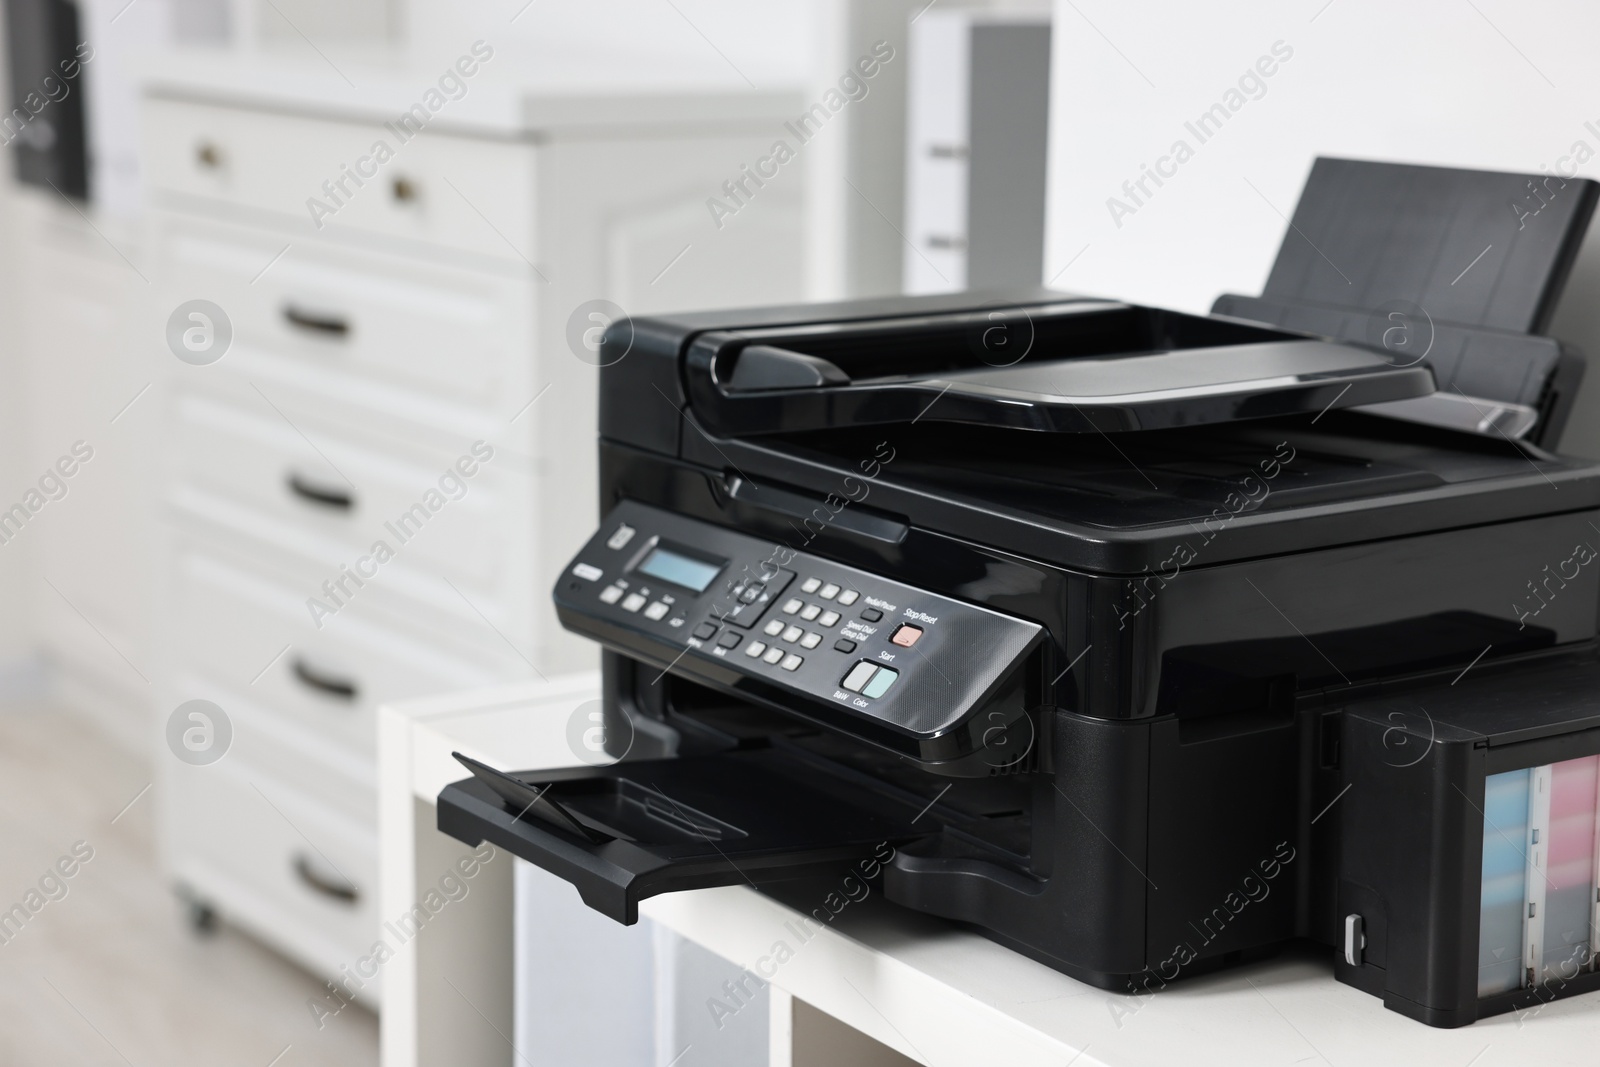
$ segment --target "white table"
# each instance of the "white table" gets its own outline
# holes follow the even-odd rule
[[[1146,1067],[1301,1063],[1470,1067],[1600,1063],[1600,994],[1548,1003],[1532,1017],[1501,1015],[1454,1031],[1432,1029],[1384,1009],[1378,999],[1336,982],[1325,950],[1291,950],[1271,961],[1180,982],[1151,997],[1118,996],[1084,985],[948,923],[887,904],[875,896],[851,905],[802,945],[793,934],[800,912],[744,886],[663,895],[644,902],[641,914],[737,964],[753,968],[783,939],[795,953],[771,975],[771,1067],[892,1064],[910,1061],[938,1067],[961,1064]],[[448,754],[453,748],[509,770],[574,765],[565,727],[573,708],[599,694],[596,675],[585,675],[385,708],[380,714],[381,914],[387,918],[406,912],[449,863],[471,851],[434,830],[434,798],[445,785],[466,776]],[[382,1023],[383,1067],[504,1065],[521,1061],[510,1045],[512,1011],[511,910],[512,864],[503,855],[482,866],[463,900],[452,902],[386,964]]]

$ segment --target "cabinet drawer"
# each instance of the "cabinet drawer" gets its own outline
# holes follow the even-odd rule
[[[382,622],[353,602],[316,626],[306,603],[308,592],[253,571],[249,573],[204,553],[183,549],[175,560],[173,598],[175,647],[169,650],[178,674],[196,674],[269,709],[312,736],[370,758],[375,748],[375,709],[380,703],[514,680],[531,673],[518,661],[501,656],[497,650],[478,659],[451,654],[445,642],[426,642]],[[195,694],[175,693],[179,701]]]
[[[423,391],[428,396],[471,403],[490,410],[527,399],[532,378],[532,304],[523,280],[304,241],[286,243],[281,237],[239,227],[167,216],[163,217],[158,272],[164,292],[174,307],[191,298],[207,298],[223,309],[232,324],[234,346],[263,349],[310,367],[349,372]]]
[[[535,147],[528,143],[425,131],[403,142],[386,124],[312,117],[149,97],[143,105],[143,165],[147,183],[158,201],[164,196],[204,200],[248,212],[273,212],[289,234],[348,233],[423,242],[501,260],[532,273],[534,231]],[[331,195],[323,183],[336,183],[382,140],[393,155],[359,186],[344,177],[345,188]],[[335,212],[315,219],[307,200],[318,201]]]
[[[227,758],[205,767],[176,765],[163,776],[165,822],[172,872],[231,919],[260,932],[320,973],[334,975],[368,953],[378,933],[376,831],[356,825],[310,800],[289,783]]]
[[[460,455],[437,457],[431,467],[419,458],[388,456],[315,428],[315,444],[264,404],[259,411],[247,411],[209,397],[181,394],[173,398],[172,471],[188,489],[229,499],[341,546],[325,565],[354,567],[380,543],[407,567],[424,567],[488,591],[518,577],[513,555],[531,550],[529,478],[494,468],[496,452],[492,445],[465,446]],[[363,576],[376,581],[386,563],[366,563]]]

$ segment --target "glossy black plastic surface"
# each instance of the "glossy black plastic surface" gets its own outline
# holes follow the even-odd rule
[[[1401,367],[1367,349],[1316,341],[1264,329],[1112,302],[1080,299],[1028,307],[835,324],[705,333],[692,342],[685,364],[690,401],[703,427],[728,437],[927,421],[1070,434],[1126,432],[1262,418],[1417,397],[1434,391],[1432,373],[1423,367]],[[746,349],[754,353],[759,369],[743,370]]]

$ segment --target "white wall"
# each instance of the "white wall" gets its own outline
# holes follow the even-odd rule
[[[1259,292],[1304,178],[1316,154],[1531,171],[1554,164],[1580,140],[1600,152],[1600,6],[1589,0],[1227,0],[1150,0],[1134,5],[1104,0],[1056,0],[1053,67],[1051,170],[1045,278],[1060,286],[1202,311],[1220,291]],[[1227,91],[1278,40],[1294,52],[1265,83],[1265,94],[1246,103],[1203,145],[1183,127]],[[1129,216],[1114,224],[1106,201],[1181,138],[1189,141],[1195,155]],[[1579,171],[1600,178],[1600,156]]]

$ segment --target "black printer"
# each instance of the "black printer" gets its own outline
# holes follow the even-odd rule
[[[631,924],[641,897],[744,882],[778,891],[873,857],[888,901],[971,925],[996,941],[1100,988],[1139,993],[1303,938],[1331,946],[1338,978],[1431,1025],[1452,1026],[1600,986],[1600,661],[1600,466],[1552,454],[1583,365],[1574,351],[1542,335],[1600,191],[1588,181],[1319,159],[1262,297],[1222,297],[1209,317],[1047,291],[871,301],[620,321],[607,332],[601,373],[601,524],[553,588],[562,624],[601,643],[610,766],[509,774],[479,765],[439,796],[439,828],[474,845],[486,839],[571,882],[592,908]]]

